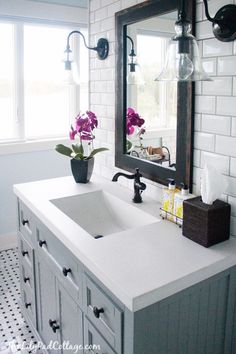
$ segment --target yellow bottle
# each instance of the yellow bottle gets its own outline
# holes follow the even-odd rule
[[[176,185],[174,179],[168,179],[169,182],[168,187],[163,188],[162,199],[162,205],[161,216],[171,221],[174,221],[174,215],[173,217],[174,209],[174,202],[175,194],[179,192],[179,189],[176,188]]]
[[[182,225],[183,223],[183,201],[194,197],[194,195],[189,193],[189,191],[188,186],[181,182],[182,188],[180,192],[175,194],[174,203],[174,213],[176,217],[175,220],[177,224]]]

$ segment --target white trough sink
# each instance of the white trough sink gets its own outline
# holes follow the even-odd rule
[[[137,228],[141,226],[157,222],[160,220],[143,211],[125,202],[109,193],[99,190],[95,191],[68,197],[51,200],[52,203],[93,237],[97,238],[120,232],[131,229]]]

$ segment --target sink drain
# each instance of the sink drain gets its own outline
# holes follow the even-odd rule
[[[103,235],[97,235],[93,237],[96,239],[98,239],[104,237]]]

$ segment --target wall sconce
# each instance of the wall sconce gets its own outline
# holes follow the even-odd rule
[[[86,43],[85,37],[84,36],[80,31],[76,30],[75,30],[71,32],[70,32],[67,38],[67,43],[65,51],[66,57],[65,62],[64,60],[65,69],[68,73],[68,77],[69,76],[69,72],[73,74],[73,66],[74,62],[71,57],[72,53],[72,51],[70,47],[70,37],[75,34],[78,34],[82,36],[85,47],[90,50],[96,51],[98,59],[102,60],[106,59],[109,53],[109,45],[108,40],[104,38],[100,38],[97,43],[97,47],[89,47]]]
[[[221,41],[226,42],[234,41],[236,38],[236,5],[230,4],[224,6],[218,10],[214,18],[210,17],[208,9],[208,5],[207,0],[203,0],[203,1],[205,8],[205,13],[207,18],[211,23],[212,21],[213,32],[216,38]]]
[[[127,84],[132,85],[143,85],[144,83],[143,75],[142,75],[139,64],[137,62],[137,57],[135,53],[134,45],[134,41],[133,40],[130,36],[126,35],[126,37],[131,43],[131,50],[129,55],[128,53],[128,64],[129,68],[127,78]]]
[[[127,34],[126,38],[130,40],[131,44],[131,50],[129,56],[128,54],[129,60],[128,64],[129,66],[129,70],[130,72],[134,72],[136,71],[137,59],[134,48],[134,44],[133,39],[129,36]]]
[[[164,68],[160,74],[154,81],[211,81],[211,80],[203,69],[196,39],[190,32],[191,30],[191,25],[186,16],[185,7],[185,1],[182,0],[181,6],[175,26],[176,35],[172,37],[170,43]],[[236,5],[227,5],[221,8],[213,19],[209,16],[207,0],[203,0],[205,6],[206,16],[213,24],[213,32],[217,39],[224,41],[233,41],[236,37]]]

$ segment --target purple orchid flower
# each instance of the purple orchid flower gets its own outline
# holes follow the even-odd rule
[[[126,119],[126,131],[127,135],[131,135],[133,134],[135,129],[134,127],[136,126],[140,128],[145,122],[145,120],[144,119],[140,117],[138,113],[136,113],[134,109],[129,107],[127,110]]]
[[[92,129],[97,128],[98,124],[97,118],[95,114],[94,113],[90,111],[86,111],[86,113],[90,121],[91,129],[94,130]]]
[[[76,129],[75,131],[72,125],[71,126],[71,131],[69,133],[70,140],[74,140],[77,133]]]

